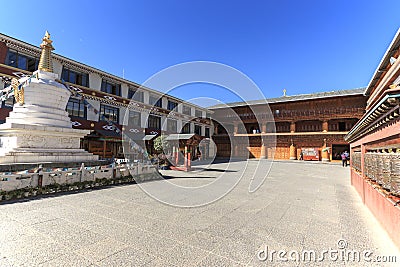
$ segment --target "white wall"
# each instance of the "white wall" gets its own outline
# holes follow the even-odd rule
[[[58,74],[60,79],[61,79],[62,70],[63,66],[59,61],[53,58],[53,69],[54,73],[57,73]]]
[[[147,128],[147,124],[148,116],[149,114],[146,112],[141,112],[141,127],[143,128]]]
[[[165,116],[161,116],[161,130],[163,131],[167,131],[167,117]]]
[[[168,101],[169,100],[165,97],[162,97],[162,108],[167,109]]]
[[[177,122],[177,132],[180,133],[182,129],[183,124],[182,120],[178,119]]]
[[[144,97],[144,102],[145,104],[149,104],[149,95],[150,95],[149,91],[143,90],[144,95],[143,99]]]
[[[123,83],[121,85],[121,96],[127,98],[128,96],[128,85]]]
[[[128,109],[125,107],[120,107],[119,110],[119,124],[124,125],[128,125],[129,116]]]
[[[182,114],[183,111],[183,107],[182,103],[178,103],[177,111]]]
[[[101,90],[101,85],[102,79],[100,75],[95,73],[89,73],[89,87],[92,89],[99,91]]]
[[[97,121],[99,120],[99,113],[97,114],[94,113],[93,109],[89,109],[88,107],[87,112],[87,118],[88,120]],[[100,112],[100,102],[98,101],[87,99],[86,99],[92,106]]]
[[[190,133],[194,133],[194,122],[190,122]]]

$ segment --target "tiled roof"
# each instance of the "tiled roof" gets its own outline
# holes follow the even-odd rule
[[[235,107],[248,105],[252,105],[277,103],[308,100],[316,99],[334,97],[346,96],[355,95],[362,95],[365,90],[364,86],[363,88],[352,89],[346,90],[341,90],[325,92],[321,92],[306,94],[302,94],[290,96],[284,96],[275,98],[271,98],[259,100],[246,101],[240,102],[235,102],[224,104],[220,104],[208,107],[210,109],[214,109],[230,107]]]

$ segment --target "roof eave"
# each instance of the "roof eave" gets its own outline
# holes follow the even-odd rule
[[[365,90],[364,95],[367,96],[370,92],[378,79],[379,79],[378,75],[378,73],[380,77],[381,70],[387,63],[390,59],[392,48],[396,45],[394,44],[400,43],[400,28],[399,28],[396,33],[388,47],[373,75]]]
[[[290,102],[303,101],[313,100],[318,99],[327,98],[342,97],[360,95],[364,95],[363,91],[359,90],[364,88],[358,88],[356,89],[351,89],[355,92],[352,92],[345,94],[320,95],[307,97],[301,99],[295,98],[303,95],[299,95],[287,96],[287,97],[273,98],[261,100],[254,100],[246,102],[236,102],[224,104],[217,105],[208,107],[208,109],[212,109],[210,110],[217,109],[228,108],[246,106],[254,105],[271,104]],[[320,92],[323,93],[325,92]]]

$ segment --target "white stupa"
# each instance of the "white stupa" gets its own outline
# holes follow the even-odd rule
[[[16,102],[5,123],[0,125],[0,164],[11,163],[33,163],[56,162],[85,162],[98,160],[98,156],[92,154],[80,148],[80,139],[91,132],[88,130],[73,129],[71,121],[66,110],[66,106],[70,97],[71,93],[64,85],[57,81],[59,77],[53,72],[51,51],[54,50],[50,36],[47,31],[41,45],[42,50],[38,70],[34,72],[29,83],[24,83],[25,78],[18,80],[13,80],[14,90]],[[19,83],[26,84],[19,91],[17,88]]]

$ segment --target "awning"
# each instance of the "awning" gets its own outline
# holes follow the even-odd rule
[[[156,137],[158,135],[145,135],[142,140],[147,141],[149,141]]]
[[[169,136],[164,139],[168,141],[179,140],[187,140],[193,137],[194,136],[196,135],[194,134],[170,134]]]

